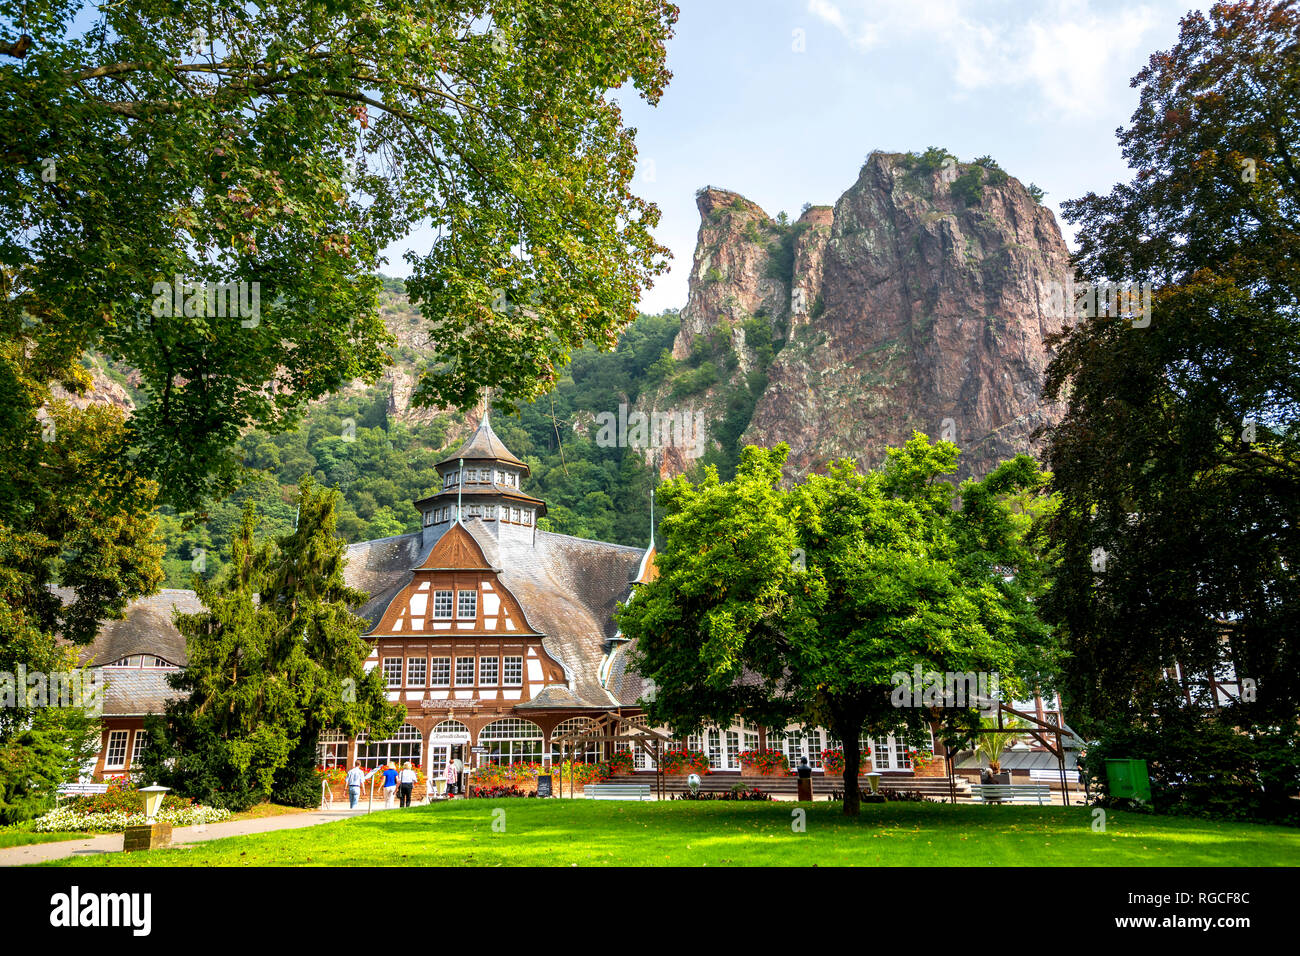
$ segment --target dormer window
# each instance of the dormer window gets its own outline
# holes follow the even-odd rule
[[[477,592],[473,590],[459,590],[458,595],[457,617],[460,619],[475,619],[477,610]]]
[[[450,619],[452,616],[452,590],[436,590],[434,593],[434,610],[433,617],[436,619]]]

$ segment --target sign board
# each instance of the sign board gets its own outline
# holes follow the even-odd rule
[[[445,732],[435,732],[430,735],[429,740],[431,744],[441,743],[460,744],[466,744],[470,742],[470,737],[468,733]]]
[[[538,776],[537,781],[537,793],[538,797],[552,797],[552,777],[548,774],[543,774]]]
[[[471,752],[475,754],[485,754],[489,753],[489,749],[484,746],[476,746],[471,748]]]

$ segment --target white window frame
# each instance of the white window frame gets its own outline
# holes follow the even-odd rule
[[[406,687],[421,688],[426,687],[428,663],[427,657],[422,656],[406,657]],[[417,665],[415,669],[419,671],[419,677],[413,676],[413,665]]]
[[[430,659],[429,682],[429,687],[436,688],[446,688],[451,686],[452,668],[452,658],[448,656],[435,656]]]
[[[523,687],[524,659],[522,655],[502,655],[502,687]],[[512,672],[517,665],[517,679],[512,676]]]
[[[452,620],[455,607],[455,594],[453,590],[443,589],[433,591],[432,620]],[[445,613],[440,608],[440,603],[445,599]]]
[[[381,665],[382,671],[385,681],[385,687],[389,689],[402,687],[403,671],[403,657],[383,657]]]
[[[500,670],[500,659],[496,656],[480,656],[478,664],[479,685],[493,687],[498,686]]]
[[[105,746],[104,770],[121,770],[125,768],[129,730],[110,730]],[[120,747],[115,745],[120,741]]]
[[[141,728],[134,731],[132,736],[130,760],[129,767],[134,768],[141,755],[148,746],[149,733],[145,728]]]
[[[457,620],[473,620],[477,618],[477,590],[469,589],[471,590],[458,590],[456,597],[456,610]],[[470,610],[469,614],[464,613],[466,600],[467,596],[469,598]]]
[[[471,656],[457,656],[455,660],[455,687],[470,687],[475,686],[475,667],[476,659]],[[462,680],[462,665],[468,663],[469,669],[469,680]]]

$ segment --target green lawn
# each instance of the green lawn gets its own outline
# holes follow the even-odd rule
[[[864,806],[859,820],[845,820],[838,804],[807,804],[806,832],[792,832],[793,803],[645,803],[509,799],[463,801],[377,813],[309,828],[222,839],[189,847],[61,861],[56,865],[181,866],[302,865],[356,866],[373,865],[717,866],[734,865],[1046,865],[1051,866],[1300,865],[1300,830],[1109,812],[1105,834],[1092,831],[1092,812],[1086,808],[996,807],[898,803]],[[492,829],[496,810],[504,811],[504,833]]]
[[[18,830],[0,831],[0,849],[25,845],[83,839],[92,837],[97,834],[83,833],[40,833]]]

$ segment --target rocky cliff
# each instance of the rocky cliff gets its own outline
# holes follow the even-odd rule
[[[1061,413],[1040,401],[1042,374],[1050,356],[1043,340],[1061,327],[1061,318],[1049,316],[1045,286],[1068,276],[1067,251],[1053,215],[992,161],[961,165],[932,151],[923,155],[873,153],[835,207],[807,207],[798,222],[774,220],[750,200],[712,187],[698,193],[701,222],[680,332],[673,348],[677,371],[643,403],[645,411],[702,410],[709,458],[725,463],[743,444],[790,444],[789,474],[823,471],[833,458],[851,457],[867,468],[879,464],[887,448],[903,443],[914,430],[955,441],[962,449],[962,476],[981,475],[1015,453],[1036,451],[1031,432]],[[647,453],[667,475],[691,465],[686,446],[668,444]]]

